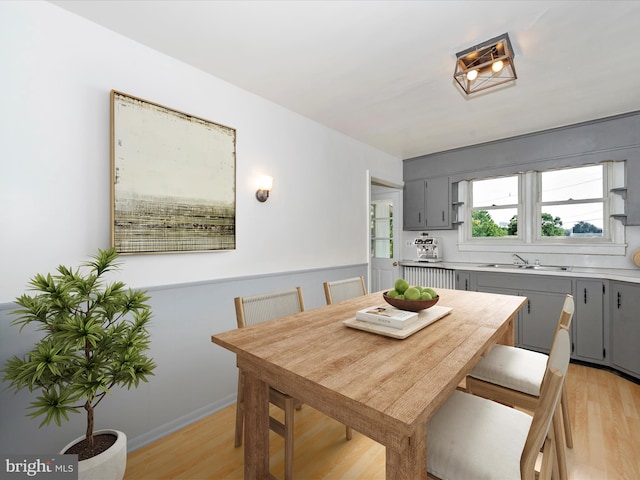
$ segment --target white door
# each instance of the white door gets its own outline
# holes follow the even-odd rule
[[[371,292],[386,290],[393,288],[395,280],[400,277],[399,257],[401,253],[400,226],[402,222],[400,209],[401,205],[400,199],[401,190],[397,189],[372,185],[370,208],[370,244],[371,266]]]

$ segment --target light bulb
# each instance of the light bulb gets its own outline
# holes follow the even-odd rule
[[[265,190],[269,191],[272,190],[273,184],[273,177],[264,175],[258,179],[258,189]]]
[[[466,76],[468,81],[473,81],[477,78],[478,74],[478,71],[474,69],[474,70],[469,71]]]
[[[502,60],[498,60],[492,64],[492,71],[496,73],[500,72],[503,69],[504,65]]]

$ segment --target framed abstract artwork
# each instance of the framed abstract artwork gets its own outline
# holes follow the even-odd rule
[[[113,90],[111,94],[111,195],[112,202],[111,243],[121,254],[235,250],[235,227],[236,205],[235,193],[236,159],[236,130]]]

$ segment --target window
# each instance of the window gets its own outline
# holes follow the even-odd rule
[[[520,209],[519,200],[519,176],[514,176],[471,181],[472,191],[471,238],[504,237],[509,237],[513,238],[518,236],[517,227],[517,220]]]
[[[529,171],[507,176],[484,178],[461,182],[458,186],[459,201],[465,203],[461,213],[465,221],[459,229],[459,247],[461,251],[494,251],[498,244],[506,252],[581,253],[624,254],[624,225],[612,217],[617,212],[624,212],[624,199],[612,192],[614,188],[624,186],[624,162],[605,161],[597,164],[541,171]]]
[[[537,209],[537,216],[541,219],[538,223],[539,229],[536,233],[538,238],[551,237],[558,239],[566,237],[576,238],[581,237],[600,238],[607,237],[607,227],[604,222],[606,201],[604,197],[605,171],[601,164],[577,168],[572,168],[548,171],[539,173],[540,194]]]
[[[394,258],[393,250],[394,246],[393,233],[393,202],[390,200],[374,200],[370,206],[370,224],[371,254],[373,258]]]

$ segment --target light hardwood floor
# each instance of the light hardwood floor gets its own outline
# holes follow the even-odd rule
[[[640,480],[640,386],[610,372],[571,363],[567,380],[568,393],[574,437],[574,448],[568,451],[569,480]],[[233,448],[235,406],[231,406],[204,419],[129,454],[125,480],[239,480],[243,478],[243,448]],[[295,448],[294,467],[296,480],[335,479],[339,480],[384,479],[385,452],[381,445],[354,431],[352,441],[345,441],[343,425],[305,405],[295,416]],[[271,472],[279,479],[283,478],[283,443],[281,438],[271,433]]]

